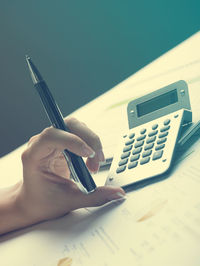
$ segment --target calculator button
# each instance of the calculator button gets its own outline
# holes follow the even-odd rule
[[[165,146],[165,144],[161,144],[161,145],[155,147],[155,150],[159,150],[164,148]]]
[[[119,161],[118,166],[120,166],[124,165],[128,162],[128,158],[120,160],[120,163]]]
[[[144,151],[142,154],[142,157],[146,157],[151,155],[152,151],[153,150],[146,150],[148,151]]]
[[[142,151],[142,147],[139,147],[137,148],[132,151],[132,155],[134,155],[140,153]]]
[[[158,132],[158,130],[153,130],[155,131],[151,131],[148,135],[150,137],[156,135]]]
[[[121,166],[117,168],[116,173],[120,173],[124,171],[126,168],[126,166]]]
[[[161,144],[165,142],[166,142],[167,138],[162,138],[161,140],[160,138],[157,142],[157,144]]]
[[[146,157],[142,159],[141,158],[140,163],[141,165],[149,162],[150,161],[150,157]]]
[[[137,140],[137,141],[144,140],[146,137],[146,135],[142,135],[138,137]]]
[[[161,144],[165,142],[166,142],[167,138],[162,138],[161,140],[160,138],[157,142],[157,144]]]
[[[144,150],[148,150],[153,148],[154,144],[155,143],[150,143],[146,145],[145,144]]]
[[[160,129],[160,132],[164,132],[168,130],[169,130],[170,126],[168,125],[169,126],[165,126]]]
[[[131,155],[130,160],[132,162],[138,160],[140,156],[140,154],[136,154],[132,156]]]
[[[128,169],[131,169],[137,166],[138,162],[136,161],[132,162],[128,164]]]
[[[147,144],[155,141],[156,137],[157,136],[152,136],[154,137],[147,138],[146,142]]]
[[[160,138],[166,137],[168,134],[168,132],[164,132],[162,133],[161,133],[157,136]]]
[[[158,150],[160,151],[156,151],[153,155],[153,158],[151,159],[156,160],[161,158],[163,154],[163,150]]]
[[[130,153],[131,152],[126,152],[121,155],[121,159],[125,159],[125,158],[129,157]]]
[[[152,126],[152,130],[153,130],[157,129],[158,125],[159,124],[155,124],[153,125]]]
[[[130,146],[126,146],[123,148],[123,152],[126,152],[131,150],[133,146],[134,145],[128,145]]]
[[[134,139],[131,139],[127,141],[126,140],[125,145],[131,145],[134,141]]]
[[[163,124],[166,125],[168,125],[170,123],[170,119],[165,119],[167,120],[164,120]]]
[[[140,141],[136,142],[134,147],[136,148],[141,147],[144,143],[143,139],[142,141]]]
[[[145,128],[143,129],[141,129],[140,133],[143,134],[145,134],[146,130]]]
[[[129,135],[130,140],[131,139],[134,138],[135,134],[136,133],[132,133],[130,134]]]

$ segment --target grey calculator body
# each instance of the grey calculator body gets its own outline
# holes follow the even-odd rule
[[[124,187],[146,180],[164,173],[170,168],[175,148],[181,132],[182,126],[191,122],[192,120],[192,115],[187,84],[186,82],[181,80],[132,101],[128,105],[127,110],[128,116],[129,130],[119,141],[119,145],[116,150],[106,183],[108,185],[114,185]]]
[[[127,110],[129,129],[143,124],[151,121],[155,119],[181,109],[191,110],[191,107],[189,97],[188,87],[186,82],[182,80],[174,83],[143,96],[132,101],[128,105]]]

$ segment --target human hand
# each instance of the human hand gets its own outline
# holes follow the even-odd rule
[[[99,137],[95,134],[84,124],[73,118],[67,118],[65,121],[71,133],[66,132],[52,127],[46,129],[41,133],[31,138],[27,148],[22,155],[23,169],[23,182],[20,191],[20,203],[25,213],[31,224],[42,221],[55,218],[64,215],[69,212],[76,209],[85,207],[102,205],[112,200],[122,198],[125,194],[122,188],[106,186],[99,187],[93,192],[87,195],[82,192],[73,181],[69,179],[70,175],[68,167],[63,155],[62,151],[66,149],[82,157],[87,157],[86,164],[89,170],[93,172],[98,171],[99,166],[99,162],[104,160],[101,143]]]

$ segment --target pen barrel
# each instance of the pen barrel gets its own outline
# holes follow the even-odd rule
[[[34,85],[40,97],[40,99],[41,101],[45,111],[51,123],[54,127],[65,131],[69,131],[67,127],[64,122],[62,114],[59,108],[50,91],[46,83],[42,80]]]
[[[71,152],[67,151],[67,152],[69,155],[73,166],[79,179],[81,183],[86,189],[89,192],[91,192],[95,190],[96,189],[96,185],[85,163],[82,158],[83,157],[78,156]]]
[[[63,130],[67,132],[71,132],[70,131],[65,124],[63,118],[62,114],[52,95],[45,82],[46,81],[41,81],[34,85],[38,93],[39,93],[42,104],[51,123],[54,127]],[[66,151],[66,152],[69,156],[74,169],[78,179],[88,192],[92,192],[96,189],[96,185],[85,163],[81,157],[67,150]]]

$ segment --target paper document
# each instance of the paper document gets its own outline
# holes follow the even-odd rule
[[[170,266],[164,261],[175,247],[179,257],[184,249],[187,263],[191,258],[195,265],[199,265],[200,257],[199,252],[194,255],[193,247],[200,246],[200,200],[199,196],[200,186],[200,167],[197,163],[200,159],[200,141],[189,151],[187,159],[180,162],[176,167],[176,171],[166,180],[158,184],[150,186],[138,191],[128,194],[126,201],[112,204],[97,210],[93,210],[86,220],[76,228],[77,234],[74,241],[66,241],[64,253],[65,256],[71,256],[76,261],[77,265],[154,265],[146,263],[150,260],[155,261],[159,258],[159,251],[162,250],[163,261],[161,265]],[[171,264],[175,266],[188,266],[188,264],[183,264],[184,261],[179,258],[173,257],[177,264]],[[87,223],[90,227],[89,231],[84,230]],[[192,246],[187,246],[189,242]],[[180,260],[181,264],[178,264]]]
[[[39,265],[46,266],[59,265],[58,263],[62,261],[70,262],[72,266],[79,265],[87,266],[94,265],[107,266],[120,265],[161,265],[154,263],[162,261],[162,266],[168,266],[169,254],[174,254],[174,260],[177,264],[169,264],[173,266],[187,266],[190,259],[193,261],[193,266],[198,265],[200,260],[199,251],[194,253],[196,247],[200,247],[200,199],[199,195],[200,187],[200,166],[198,162],[200,161],[200,140],[198,140],[187,152],[180,157],[170,176],[161,182],[127,194],[127,199],[123,201],[114,202],[99,208],[90,208],[76,211],[69,215],[58,220],[37,225],[30,229],[28,234],[23,229],[20,238],[15,237],[8,241],[3,243],[0,249],[1,258],[1,262],[8,262],[2,265],[11,265],[14,256],[16,265],[27,265],[34,266]],[[100,185],[105,177],[105,173],[101,172],[95,176]],[[18,256],[19,246],[24,256]],[[183,261],[181,255],[187,258]],[[174,249],[179,256],[175,256]],[[38,250],[38,243],[41,245]],[[151,261],[155,264],[147,263]]]

